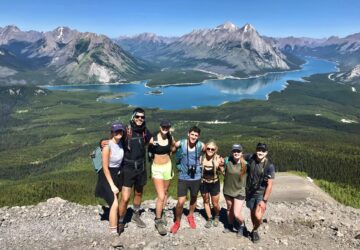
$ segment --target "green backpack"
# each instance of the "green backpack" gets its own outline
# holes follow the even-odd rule
[[[92,162],[94,170],[98,173],[102,168],[102,151],[100,147],[99,146],[94,149],[94,150],[90,155]]]

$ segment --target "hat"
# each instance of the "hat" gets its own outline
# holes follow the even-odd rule
[[[118,122],[116,122],[112,124],[111,127],[111,132],[115,132],[120,130],[125,131],[125,127],[122,123]]]
[[[243,149],[241,145],[239,144],[233,144],[232,147],[232,152],[234,150],[238,150],[242,151]]]
[[[268,148],[266,144],[264,143],[258,143],[256,147],[256,149],[262,149],[266,151],[268,151]]]
[[[168,120],[163,120],[160,122],[160,126],[163,127],[171,127],[171,122]]]

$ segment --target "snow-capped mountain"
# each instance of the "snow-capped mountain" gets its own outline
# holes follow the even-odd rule
[[[245,76],[272,71],[279,71],[288,70],[297,66],[290,61],[279,49],[275,48],[261,37],[253,26],[247,23],[242,29],[232,23],[228,22],[211,29],[207,29],[195,30],[188,34],[184,35],[164,48],[160,53],[154,55],[156,61],[170,63],[176,66],[189,67],[228,75]]]
[[[37,81],[43,79],[47,81],[41,83],[57,83],[59,82],[72,83],[115,82],[130,79],[146,68],[145,64],[130,55],[124,51],[116,44],[111,40],[105,36],[87,32],[83,33],[66,27],[59,27],[52,31],[43,33],[37,32],[24,32],[13,26],[9,27],[0,30],[0,49],[12,56],[15,62],[17,58],[18,64],[24,66],[13,69],[20,73],[30,69],[36,74],[38,72]],[[5,58],[0,57],[0,64]],[[7,78],[14,78],[13,75]],[[43,73],[46,77],[41,77]]]
[[[331,75],[331,79],[338,80],[345,83],[357,84],[360,85],[360,64],[358,65],[357,65],[352,69],[346,72],[334,73],[336,74]]]

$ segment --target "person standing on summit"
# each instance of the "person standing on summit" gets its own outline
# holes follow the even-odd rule
[[[200,188],[201,180],[202,167],[200,158],[202,154],[205,149],[205,144],[199,141],[200,133],[200,129],[196,126],[194,126],[189,129],[187,139],[183,139],[175,143],[175,145],[178,149],[176,153],[177,163],[177,167],[179,171],[178,180],[178,187],[177,191],[178,195],[178,201],[176,206],[175,215],[175,222],[171,228],[171,233],[176,234],[180,227],[180,223],[182,215],[184,203],[185,203],[188,190],[190,191],[190,198],[189,213],[187,217],[187,221],[192,229],[196,228],[195,220],[193,215],[196,207],[197,196]]]
[[[143,187],[147,184],[147,174],[145,164],[146,146],[149,142],[152,136],[150,132],[146,127],[145,118],[145,111],[141,108],[135,108],[130,121],[126,129],[126,136],[124,142],[124,155],[123,170],[121,174],[122,185],[122,194],[119,209],[119,223],[118,230],[120,235],[124,230],[124,225],[125,227],[124,219],[126,212],[132,189],[134,187],[134,192],[133,205],[134,213],[131,220],[134,221],[138,227],[143,228],[147,227],[140,217],[140,208],[143,191]]]
[[[251,233],[251,238],[254,243],[258,242],[260,239],[258,232],[258,228],[261,226],[262,218],[265,213],[267,202],[269,198],[272,191],[273,181],[275,177],[275,168],[273,164],[267,156],[268,154],[268,146],[264,143],[258,143],[256,147],[256,153],[252,155],[248,155],[246,159],[248,163],[247,173],[246,188],[246,206],[250,209],[252,224],[253,222],[253,229]]]

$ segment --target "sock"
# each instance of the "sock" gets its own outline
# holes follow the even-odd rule
[[[139,213],[140,209],[140,205],[135,205],[134,204],[133,209],[135,213]]]

